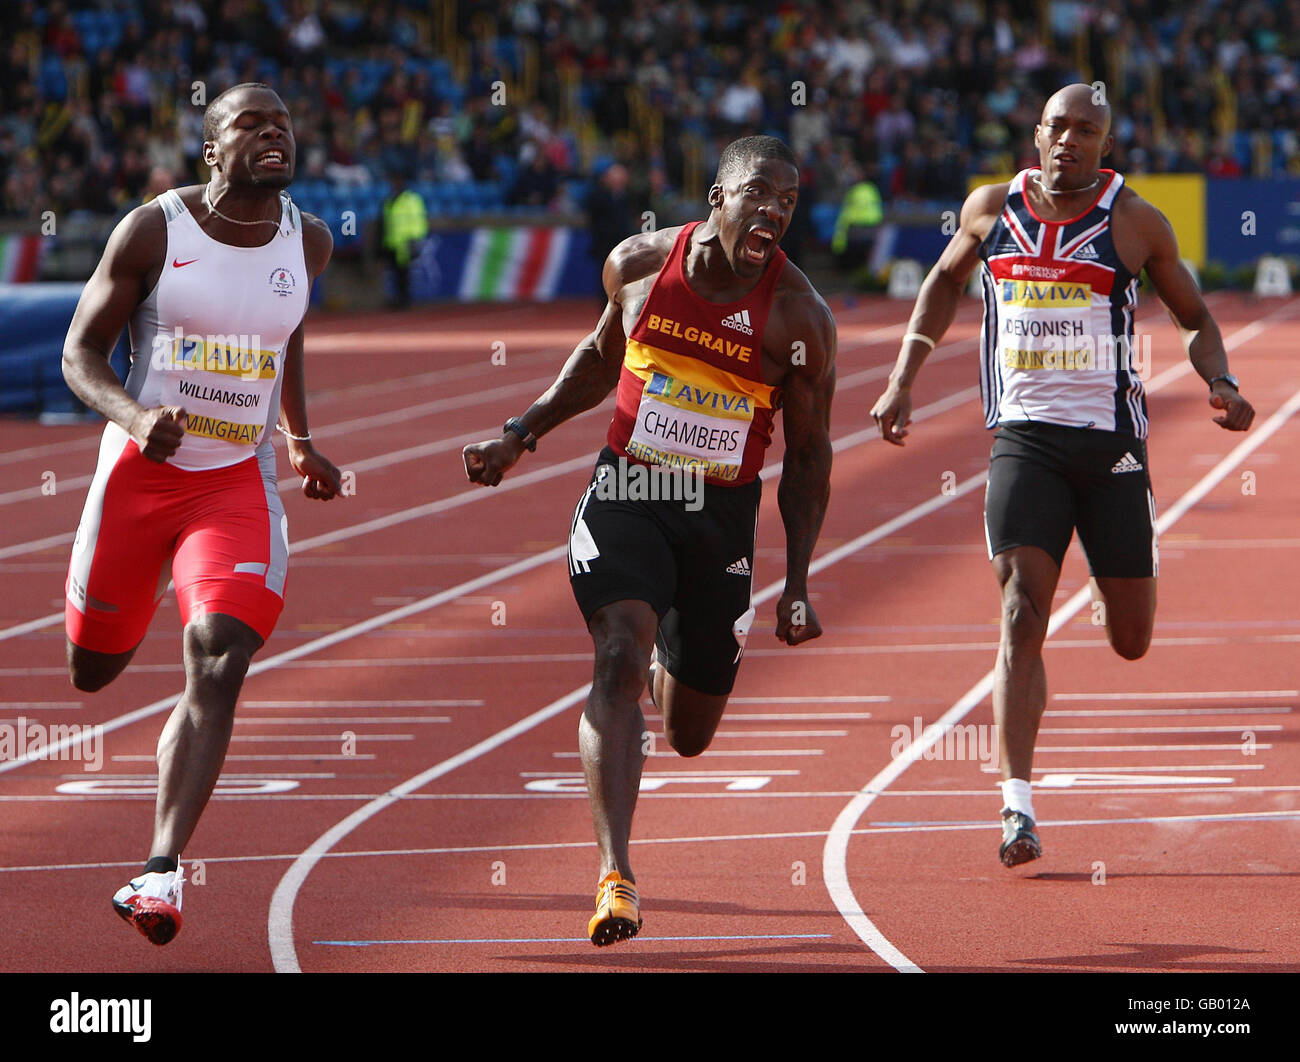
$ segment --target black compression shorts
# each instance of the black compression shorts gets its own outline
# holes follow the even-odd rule
[[[995,434],[985,501],[985,522],[989,557],[1020,545],[1043,548],[1060,566],[1076,527],[1094,577],[1150,577],[1157,574],[1158,562],[1155,504],[1151,490],[1145,441],[1130,434],[1036,422],[1001,423]]]
[[[660,477],[657,498],[647,498],[649,468],[619,458],[607,447],[598,458],[591,481],[575,509],[569,548],[570,583],[587,623],[600,608],[623,599],[649,602],[660,619],[657,640],[660,659],[668,672],[685,685],[704,694],[721,695],[732,691],[743,646],[743,633],[737,637],[736,626],[748,631],[756,520],[761,491],[759,479],[735,488],[696,481],[693,486],[666,486],[672,480]]]

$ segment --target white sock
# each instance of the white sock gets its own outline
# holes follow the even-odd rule
[[[1031,783],[1026,780],[1014,778],[1000,782],[1003,799],[1004,807],[1023,814],[1036,821],[1032,805],[1031,788]]]

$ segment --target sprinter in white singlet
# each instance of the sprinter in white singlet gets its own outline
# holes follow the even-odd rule
[[[116,893],[113,908],[155,944],[165,944],[179,931],[182,876],[178,861],[216,782],[227,750],[238,694],[250,660],[274,628],[282,607],[288,556],[287,524],[277,489],[272,428],[287,434],[289,459],[308,497],[328,500],[340,490],[340,473],[310,442],[303,375],[303,324],[311,283],[325,268],[333,248],[329,228],[280,194],[293,177],[296,148],[289,116],[278,95],[265,85],[245,83],[215,98],[204,113],[204,158],[211,171],[210,183],[169,191],[127,215],[112,233],[100,264],[82,293],[64,348],[64,378],[82,401],[107,419],[96,470],[76,537],[66,587],[67,658],[71,680],[79,690],[98,691],[122,673],[145,634],[169,577],[174,581],[183,622],[186,688],[162,732],[158,748],[158,791],[151,852],[143,872]],[[128,324],[133,362],[124,387],[106,359]]]

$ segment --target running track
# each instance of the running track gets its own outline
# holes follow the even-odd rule
[[[182,682],[177,608],[169,594],[129,672],[98,696],[79,695],[65,680],[61,620],[63,576],[100,429],[0,424],[0,561],[8,590],[0,602],[0,720],[105,726],[102,770],[68,759],[0,762],[0,896],[26,913],[5,926],[0,965],[6,971],[813,971],[1272,971],[1300,965],[1295,877],[1300,873],[1299,637],[1300,371],[1293,358],[1300,301],[1210,297],[1258,420],[1247,436],[1219,430],[1162,309],[1148,298],[1139,327],[1152,334],[1151,463],[1162,523],[1160,603],[1154,647],[1140,663],[1114,657],[1079,592],[1087,573],[1076,546],[1066,560],[1047,657],[1050,704],[1035,764],[1045,858],[1012,872],[996,863],[996,772],[974,756],[934,758],[906,726],[991,724],[987,676],[997,644],[997,598],[982,544],[981,503],[989,442],[975,390],[978,302],[969,300],[920,379],[915,427],[902,452],[881,444],[867,415],[893,360],[909,307],[885,300],[835,304],[840,343],[832,501],[814,564],[813,599],[827,635],[795,650],[771,637],[784,548],[775,492],[782,443],[771,448],[754,570],[759,613],[734,698],[712,749],[698,760],[677,759],[661,740],[647,766],[633,837],[645,926],[638,940],[597,952],[583,937],[598,869],[575,737],[590,667],[589,644],[567,586],[563,539],[609,417],[609,403],[555,432],[495,491],[467,485],[458,452],[528,406],[596,316],[595,304],[447,308],[401,316],[318,317],[308,327],[312,427],[322,451],[355,477],[355,495],[322,506],[285,489],[294,549],[285,615],[246,683],[226,770],[189,851],[184,933],[156,950],[117,922],[107,899],[144,858],[152,814],[153,743]]]

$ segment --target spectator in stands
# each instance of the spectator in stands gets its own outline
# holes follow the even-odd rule
[[[1223,137],[1217,140],[1205,163],[1205,172],[1207,176],[1214,178],[1233,178],[1243,176],[1243,170],[1232,151],[1229,138]]]
[[[559,188],[559,180],[550,158],[541,150],[535,147],[530,161],[519,171],[509,196],[509,202],[513,205],[531,206],[549,208],[555,199]]]
[[[382,219],[383,246],[384,254],[390,266],[394,292],[390,305],[395,308],[407,308],[410,304],[409,272],[413,260],[418,254],[419,246],[428,234],[427,212],[423,199],[415,190],[407,187],[404,173],[398,172],[390,175],[393,194],[384,204]]]
[[[561,181],[580,176],[581,160],[612,153],[620,141],[638,146],[623,162],[642,174],[653,153],[678,190],[708,181],[709,143],[752,127],[786,133],[801,157],[819,169],[827,159],[880,167],[880,187],[888,193],[904,145],[915,142],[933,189],[942,158],[988,172],[1013,170],[1035,119],[1026,105],[1065,81],[1103,79],[1126,104],[1115,127],[1114,163],[1132,173],[1173,168],[1232,174],[1236,143],[1209,154],[1187,141],[1186,130],[1200,130],[1209,144],[1238,131],[1250,146],[1235,163],[1249,172],[1282,172],[1300,163],[1298,144],[1273,132],[1300,128],[1300,58],[1290,43],[1300,38],[1300,2],[1228,5],[1217,0],[1099,5],[965,0],[897,5],[786,3],[757,18],[736,0],[494,0],[454,5],[456,38],[443,40],[440,19],[433,20],[435,54],[420,43],[407,2],[332,0],[0,0],[0,182],[3,212],[20,216],[32,209],[24,151],[36,150],[37,189],[56,187],[72,209],[118,208],[139,198],[152,164],[199,176],[195,115],[179,88],[200,77],[214,91],[241,80],[262,80],[271,65],[302,107],[303,176],[365,186],[388,166],[418,166],[422,178],[503,181],[513,202],[542,212],[564,203]],[[845,190],[845,174],[826,170],[809,186],[837,203]],[[792,106],[790,84],[805,81],[809,105]],[[525,102],[526,57],[536,75],[537,96]],[[491,100],[497,81],[508,87],[504,107]],[[899,191],[930,194],[906,179]],[[77,172],[59,179],[60,158]],[[449,122],[460,156],[445,140]],[[534,152],[550,160],[533,168]]]
[[[590,253],[597,266],[596,271],[597,284],[600,292],[605,291],[599,276],[604,262],[616,245],[639,229],[638,221],[635,217],[629,186],[630,176],[626,166],[616,162],[605,168],[593,185],[586,206],[586,210],[591,243]],[[663,223],[652,218],[653,227],[661,227]]]
[[[176,186],[175,176],[173,171],[161,166],[155,166],[150,172],[141,202],[146,203],[151,201],[163,192]]]
[[[859,267],[867,261],[883,218],[881,195],[876,185],[864,177],[861,170],[854,167],[851,172],[854,182],[845,195],[837,221],[832,242],[832,250],[836,264],[841,270],[848,271]]]

